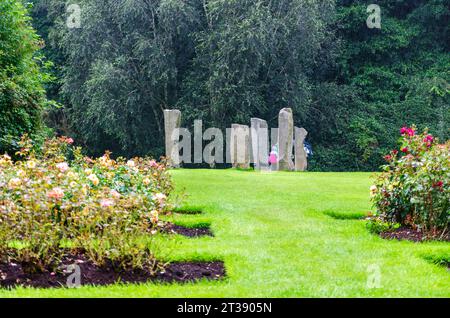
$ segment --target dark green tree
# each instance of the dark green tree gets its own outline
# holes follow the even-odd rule
[[[196,34],[197,44],[197,52],[190,75],[184,82],[183,93],[178,105],[193,118],[205,118],[211,126],[225,127],[234,122],[248,122],[252,116],[270,119],[274,124],[279,110],[284,107],[292,107],[299,122],[305,120],[305,111],[310,103],[311,81],[314,76],[315,64],[321,50],[330,39],[327,27],[333,16],[333,1],[309,1],[295,0],[291,1],[279,0],[265,1],[235,0],[233,1],[211,0],[205,2],[204,14],[207,21],[205,29]]]
[[[61,99],[65,104],[72,128],[91,150],[98,153],[107,148],[118,154],[129,155],[151,153],[161,154],[163,142],[162,109],[178,107],[183,109],[187,125],[197,118],[208,120],[208,125],[224,127],[233,121],[247,120],[252,116],[275,118],[280,107],[293,107],[301,120],[310,99],[311,79],[314,74],[314,65],[328,38],[327,25],[333,10],[333,0],[313,1],[242,1],[196,0],[98,1],[88,0],[78,1],[81,8],[81,29],[69,29],[65,23],[67,15],[59,0],[40,0],[48,6],[47,12],[54,12],[54,25],[48,33],[50,45],[63,54]],[[41,14],[42,25],[48,25]]]
[[[57,17],[55,26],[51,33],[50,39],[60,50],[63,54],[64,61],[61,93],[72,128],[94,153],[99,153],[109,148],[116,154],[132,155],[152,153],[161,154],[163,150],[163,109],[174,107],[179,97],[179,88],[195,49],[193,41],[189,34],[199,29],[199,12],[196,1],[156,0],[147,1],[113,0],[102,1],[84,0],[79,2],[81,10],[81,27],[72,29],[67,27],[66,22],[68,15],[64,11]],[[53,1],[53,6],[59,6],[62,1]]]
[[[450,83],[449,27],[450,11],[446,0],[382,0],[369,2],[360,0],[339,0],[337,4],[336,26],[342,46],[337,60],[338,66],[332,81],[339,85],[339,90],[333,89],[336,93],[322,92],[318,95],[313,104],[320,109],[319,113],[331,115],[324,125],[313,119],[312,137],[318,146],[314,163],[315,169],[348,170],[374,170],[381,164],[383,155],[396,145],[399,128],[405,125],[417,124],[420,128],[429,127],[431,132],[444,141],[450,137]],[[367,6],[371,3],[377,3],[381,9],[381,29],[369,29],[366,24]],[[352,91],[350,100],[342,104],[342,95],[348,96],[347,91]],[[323,131],[316,131],[318,126]],[[333,109],[334,116],[329,112]]]
[[[0,5],[0,153],[8,152],[12,155],[17,149],[17,142],[23,134],[28,134],[36,140],[41,140],[45,130],[42,120],[43,110],[51,104],[47,101],[43,84],[51,78],[45,73],[41,71],[41,66],[46,66],[42,56],[38,55],[38,50],[42,46],[42,42],[32,27],[28,12],[21,1],[11,0],[1,0]]]
[[[65,109],[52,113],[61,131],[73,130],[94,154],[109,149],[118,154],[130,155],[151,153],[156,155],[163,154],[163,108],[179,108],[183,110],[184,125],[191,125],[194,119],[205,119],[205,125],[226,128],[233,122],[247,123],[253,116],[267,119],[272,127],[276,127],[276,117],[281,107],[293,107],[297,125],[306,127],[316,152],[310,166],[316,170],[375,170],[382,162],[383,154],[395,146],[399,127],[416,123],[420,128],[429,127],[431,132],[444,140],[450,137],[449,124],[449,9],[445,0],[379,0],[375,1],[351,0],[135,0],[77,1],[81,8],[81,29],[68,29],[66,6],[73,2],[62,0],[34,0],[36,24],[46,42],[45,53],[58,64],[55,73],[61,80],[49,88],[50,96],[65,104]],[[381,9],[381,29],[369,29],[366,24],[368,4],[377,3]]]

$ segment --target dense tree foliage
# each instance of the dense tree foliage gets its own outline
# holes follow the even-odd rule
[[[450,11],[446,0],[392,0],[374,1],[381,7],[382,29],[368,29],[366,25],[368,1],[356,1],[340,0],[337,7],[336,24],[338,38],[342,39],[342,46],[337,60],[338,66],[332,84],[320,92],[321,96],[316,101],[325,124],[321,120],[313,123],[311,136],[318,145],[315,161],[318,167],[335,170],[344,169],[376,169],[381,163],[383,154],[396,145],[399,127],[415,123],[421,128],[427,127],[443,141],[450,137],[450,83],[449,27]]]
[[[43,83],[50,79],[47,75],[41,72],[40,67],[45,63],[36,53],[42,43],[33,29],[26,9],[20,1],[8,0],[1,0],[0,5],[0,153],[8,152],[13,155],[17,149],[17,143],[25,132],[35,139],[39,139],[43,132],[42,113],[47,104]]]
[[[162,109],[180,107],[189,125],[193,119],[202,118],[211,126],[225,127],[235,121],[247,121],[253,116],[274,119],[279,109],[288,105],[293,108],[300,119],[310,99],[311,83],[315,60],[327,38],[327,27],[333,1],[260,1],[255,5],[254,1],[191,0],[187,1],[163,0],[141,1],[80,1],[82,24],[80,29],[69,29],[65,23],[67,17],[63,0],[36,1],[35,15],[50,46],[48,54],[62,60],[62,86],[60,94],[73,129],[92,151],[100,152],[106,148],[120,154],[162,153],[163,140]],[[48,20],[54,21],[48,32]]]
[[[310,101],[311,81],[314,76],[315,62],[327,40],[327,27],[330,15],[333,11],[333,1],[274,0],[270,1],[221,1],[208,1],[208,8],[205,12],[207,16],[207,27],[197,35],[197,53],[193,62],[193,67],[184,84],[182,97],[178,103],[179,108],[183,109],[193,117],[206,119],[208,123],[219,127],[236,122],[248,123],[251,117],[270,119],[275,118],[282,107],[292,107],[298,120],[304,119],[304,115]]]
[[[207,126],[226,127],[233,122],[247,123],[252,116],[267,119],[274,128],[277,114],[281,107],[293,107],[297,126],[305,126],[316,151],[311,167],[317,170],[374,170],[381,164],[382,154],[395,145],[399,126],[415,123],[421,128],[426,126],[441,139],[449,139],[449,65],[449,10],[446,0],[382,0],[369,2],[360,0],[138,0],[77,1],[81,8],[81,28],[71,29],[67,27],[66,0],[35,0],[35,25],[47,42],[46,53],[59,67],[55,71],[62,81],[50,87],[51,95],[66,105],[53,119],[66,130],[70,128],[95,153],[109,148],[117,154],[133,155],[151,153],[157,155],[163,152],[162,112],[163,108],[181,108],[186,125],[190,125],[194,119],[204,119]],[[366,24],[368,5],[374,2],[381,7],[381,29],[369,29]]]
[[[147,153],[151,151],[161,152],[159,148],[163,143],[163,126],[162,109],[174,107],[178,97],[180,82],[194,51],[194,46],[189,34],[196,29],[199,22],[198,11],[195,7],[195,2],[165,1],[97,1],[87,0],[79,2],[82,8],[82,27],[78,29],[68,29],[65,23],[65,14],[58,18],[53,37],[64,56],[62,95],[67,105],[67,114],[76,131],[93,152],[99,152],[107,148],[115,152],[130,155]]]

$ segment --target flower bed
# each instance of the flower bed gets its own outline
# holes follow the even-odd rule
[[[155,248],[150,241],[138,239],[156,231],[160,215],[167,212],[169,208],[166,199],[172,188],[171,181],[164,164],[145,158],[136,158],[128,161],[122,158],[112,160],[109,153],[97,159],[82,156],[82,149],[72,147],[73,140],[63,137],[48,140],[39,152],[34,151],[30,139],[23,138],[20,145],[22,150],[16,154],[21,160],[14,161],[7,155],[0,156],[0,264],[18,263],[26,274],[60,271],[59,264],[66,255],[68,248],[82,251],[87,260],[99,268],[113,265],[116,270],[144,270],[150,274],[154,273],[161,268],[155,257]]]
[[[405,127],[401,129],[402,138],[399,150],[394,150],[385,157],[388,164],[383,167],[383,172],[377,177],[375,185],[371,186],[372,200],[377,210],[376,219],[369,224],[372,229],[379,232],[383,230],[395,230],[401,227],[411,228],[423,234],[425,238],[436,238],[443,239],[448,237],[450,217],[450,142],[439,144],[437,140],[425,130],[422,134],[418,134],[415,127]]]

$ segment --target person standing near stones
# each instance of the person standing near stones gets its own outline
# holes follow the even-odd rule
[[[279,157],[278,149],[278,145],[274,145],[272,148],[272,150],[269,155],[269,165],[271,168],[276,166],[276,165],[278,162],[278,155]]]

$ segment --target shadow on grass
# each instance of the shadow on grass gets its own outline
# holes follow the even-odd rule
[[[436,265],[440,266],[445,267],[449,270],[450,270],[450,254],[434,254],[430,255],[423,255],[423,258],[427,261]]]
[[[329,210],[328,210],[321,212],[324,214],[335,219],[340,220],[363,220],[368,217],[368,213],[362,212],[340,212]]]
[[[203,214],[203,208],[199,206],[185,206],[178,208],[174,209],[174,211],[173,212],[177,214],[192,215],[198,215]]]

